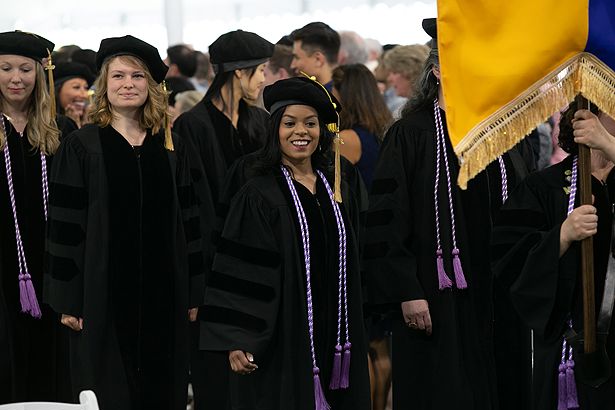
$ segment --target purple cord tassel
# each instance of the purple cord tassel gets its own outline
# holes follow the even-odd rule
[[[453,258],[453,265],[455,277],[456,287],[459,289],[467,289],[467,283],[464,275],[459,256],[459,251],[456,247],[452,252]]]
[[[344,352],[342,364],[342,369],[340,385],[340,389],[345,389],[349,387],[349,376],[351,357],[351,343],[347,342],[344,346]]]
[[[314,366],[313,371],[314,392],[315,406],[315,410],[330,410],[330,407],[326,400],[322,387],[319,376],[319,368]]]
[[[441,250],[437,250],[437,269],[439,284],[439,289],[442,290],[446,288],[452,288],[452,283],[446,272],[444,268],[444,264]]]
[[[335,352],[334,357],[332,373],[330,382],[329,387],[330,390],[336,390],[340,388],[340,384],[342,365],[342,346],[338,344],[335,348]]]
[[[568,410],[567,401],[567,394],[566,371],[566,364],[562,363],[559,365],[558,386],[558,405],[557,410]]]
[[[574,371],[575,361],[571,358],[566,361],[565,369],[565,374],[567,397],[567,409],[578,409],[579,407],[575,377]]]
[[[31,278],[30,273],[20,274],[19,277],[20,297],[20,301],[22,308],[22,312],[26,313],[30,313],[31,316],[38,319],[41,318],[42,314],[37,300],[36,295]]]

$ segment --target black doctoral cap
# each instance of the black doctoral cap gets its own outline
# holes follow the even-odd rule
[[[422,27],[425,32],[431,37],[430,44],[431,48],[437,48],[437,19],[435,18],[427,18],[422,20]]]
[[[341,110],[341,106],[334,96],[328,93],[324,87],[314,80],[308,77],[292,77],[287,79],[279,80],[265,88],[263,92],[263,100],[266,109],[271,113],[289,105],[306,105],[314,108],[317,112],[321,121],[327,124],[337,123],[339,119],[338,114]]]
[[[60,85],[64,82],[70,79],[75,78],[81,78],[85,80],[88,84],[88,86],[91,86],[95,79],[95,75],[91,71],[85,64],[74,62],[64,62],[62,63],[57,63],[54,72],[54,79],[56,86]]]
[[[271,57],[274,51],[274,45],[265,39],[254,33],[241,30],[236,30],[222,35],[209,46],[209,50],[210,60],[216,74],[254,66],[264,63]]]
[[[137,38],[130,35],[120,37],[107,38],[102,40],[96,56],[96,60],[97,70],[100,70],[105,60],[112,57],[123,55],[135,56],[144,62],[153,78],[157,83],[161,83],[165,78],[168,68],[164,63],[155,47]]]
[[[40,62],[44,58],[48,57],[53,50],[55,45],[48,40],[38,35],[32,33],[20,31],[12,31],[0,33],[0,54],[7,54],[18,55],[28,57]]]

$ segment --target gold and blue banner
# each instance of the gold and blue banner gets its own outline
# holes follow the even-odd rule
[[[444,97],[449,134],[461,164],[458,184],[464,188],[468,181],[497,157],[508,150],[556,111],[565,107],[580,93],[615,118],[615,0],[512,0],[507,2],[490,0],[438,0],[438,41]]]

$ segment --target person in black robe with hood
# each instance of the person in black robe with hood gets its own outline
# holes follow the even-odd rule
[[[358,243],[356,233],[357,207],[347,185],[341,182],[343,203],[335,201],[330,156],[332,136],[325,124],[336,124],[339,120],[335,107],[340,107],[319,83],[307,78],[290,78],[264,88],[265,107],[272,113],[266,145],[252,157],[249,166],[252,175],[232,200],[214,260],[211,278],[206,289],[204,310],[209,313],[201,319],[201,347],[226,353],[233,371],[240,374],[235,409],[291,409],[308,410],[342,409],[365,410],[370,408],[366,342],[363,324],[361,285],[358,264]]]
[[[264,83],[264,70],[266,63],[273,53],[274,45],[257,34],[239,29],[222,35],[209,46],[210,61],[216,74],[202,101],[190,110],[178,117],[172,128],[182,138],[190,140],[196,148],[201,161],[214,203],[217,207],[218,226],[224,218],[227,208],[218,206],[223,184],[230,167],[237,159],[262,147],[266,132],[267,112],[254,106]],[[205,410],[211,408],[225,410],[230,406],[228,365],[226,357],[218,352],[200,351],[198,346],[199,334],[199,321],[191,325],[191,382],[193,387],[195,410]],[[214,242],[219,235],[220,226],[205,239],[213,238]]]
[[[154,47],[132,36],[103,39],[96,58],[99,69],[92,121],[63,140],[53,165],[51,176],[50,218],[48,236],[49,267],[46,276],[45,299],[62,317],[61,322],[72,330],[70,340],[72,383],[75,396],[82,390],[91,389],[96,393],[101,409],[185,409],[188,371],[188,321],[196,319],[198,306],[203,297],[204,273],[198,203],[188,153],[191,148],[186,142],[173,137],[168,128],[167,96],[161,84],[168,69]]]
[[[493,218],[511,188],[527,173],[526,163],[517,148],[503,156],[469,182],[467,190],[460,190],[456,184],[459,168],[447,131],[440,79],[435,19],[425,19],[423,23],[424,30],[433,37],[431,50],[415,94],[403,111],[402,116],[388,131],[380,151],[370,194],[370,207],[366,219],[366,233],[362,268],[366,282],[369,308],[380,312],[391,312],[392,334],[393,408],[438,410],[453,408],[463,410],[485,410],[498,408],[493,347],[492,275],[487,254]]]
[[[59,145],[61,135],[75,130],[74,124],[64,117],[56,117],[52,98],[47,88],[42,60],[53,50],[54,44],[40,36],[29,33],[16,31],[0,33],[0,149],[3,153],[0,157],[0,213],[2,220],[0,227],[0,404],[18,401],[54,401],[68,398],[68,369],[64,344],[66,333],[59,324],[57,314],[47,305],[42,303],[45,227],[47,217],[49,185],[47,175],[53,156]]]
[[[613,268],[613,211],[615,204],[615,121],[593,106],[591,110],[576,110],[571,105],[561,117],[560,124],[559,145],[570,155],[561,162],[530,176],[513,192],[501,211],[494,228],[492,242],[493,267],[497,280],[509,293],[512,304],[523,320],[534,332],[534,368],[532,380],[532,408],[541,410],[594,409],[615,409],[615,385],[613,360],[615,356],[615,330],[611,318],[612,306],[601,314],[607,271]],[[593,236],[594,276],[597,325],[597,351],[604,378],[593,387],[589,385],[583,365],[583,345],[567,337],[582,333],[584,329],[580,240]],[[591,147],[591,186],[594,205],[579,205],[577,143]],[[612,286],[606,294],[613,300]],[[590,377],[598,381],[599,375],[595,374]]]

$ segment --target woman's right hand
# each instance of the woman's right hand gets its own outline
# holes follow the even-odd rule
[[[597,229],[598,217],[596,213],[597,211],[595,207],[591,205],[583,205],[574,209],[562,224],[560,230],[560,256],[563,255],[574,241],[580,241],[597,233]]]
[[[409,328],[413,329],[424,330],[428,336],[432,334],[432,324],[427,300],[423,299],[407,301],[401,303],[401,307],[404,321]]]
[[[82,318],[78,318],[70,315],[62,314],[61,317],[61,323],[66,326],[75,331],[81,331],[83,328],[83,320]]]
[[[250,373],[259,368],[253,361],[253,356],[251,353],[245,352],[241,350],[229,351],[229,360],[231,367],[233,371],[239,374],[245,375]]]

